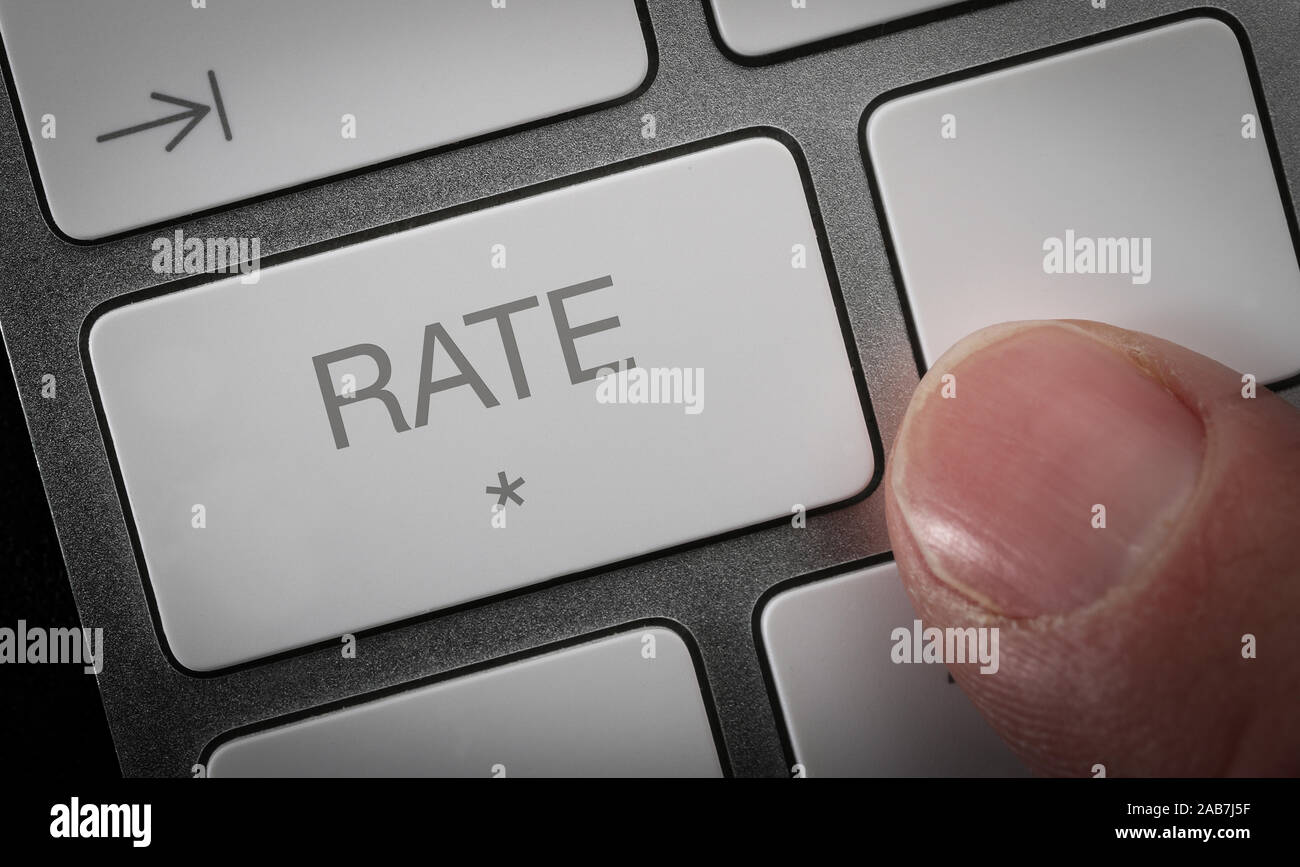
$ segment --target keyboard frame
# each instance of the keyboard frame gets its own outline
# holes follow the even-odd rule
[[[736,776],[789,776],[788,760],[753,629],[755,609],[771,590],[805,576],[837,574],[879,560],[889,547],[880,493],[812,516],[800,531],[784,521],[360,635],[356,660],[324,646],[200,679],[169,662],[153,619],[80,351],[82,328],[93,309],[129,293],[147,292],[171,281],[149,269],[152,239],[181,227],[187,236],[259,237],[266,257],[499,196],[733,131],[768,125],[788,132],[804,154],[881,443],[887,454],[919,376],[902,300],[862,157],[858,121],[882,93],[1204,5],[1183,0],[1113,0],[1101,11],[1085,0],[1012,0],[958,5],[920,20],[860,32],[764,65],[736,63],[723,52],[712,34],[705,0],[647,0],[659,64],[649,87],[626,102],[375,167],[89,246],[62,241],[44,217],[8,88],[0,89],[0,231],[0,320],[83,626],[105,628],[105,665],[98,681],[122,770],[129,776],[190,776],[209,743],[237,730],[501,661],[640,621],[672,623],[691,638],[725,748],[723,759]],[[1300,3],[1295,0],[1221,0],[1215,7],[1239,21],[1249,40],[1292,207],[1300,197],[1300,107],[1284,98],[1300,91]],[[658,138],[642,139],[640,117],[656,114]],[[57,377],[58,398],[40,398],[41,376]],[[1300,407],[1300,386],[1289,380],[1279,391]]]

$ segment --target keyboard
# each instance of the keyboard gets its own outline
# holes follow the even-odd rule
[[[1282,4],[1229,0],[1210,10],[1182,2],[842,0],[465,0],[443,3],[226,0],[210,4],[0,0],[5,68],[2,324],[82,622],[108,636],[99,685],[123,772],[135,776],[694,776],[1023,776],[1027,771],[940,665],[901,664],[897,633],[921,628],[890,555],[878,481],[917,378],[963,334],[1000,321],[1036,318],[1094,318],[1175,340],[1253,376],[1300,405],[1300,239],[1289,178],[1300,177],[1300,115],[1284,97],[1299,87],[1300,20]]]

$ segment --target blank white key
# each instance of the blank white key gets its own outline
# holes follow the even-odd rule
[[[929,364],[965,334],[998,321],[1040,318],[1093,318],[1174,340],[1268,383],[1300,373],[1300,267],[1238,38],[1226,23],[1202,16],[896,99],[869,115],[866,140],[925,363]]]
[[[803,7],[794,6],[789,0],[708,0],[720,36],[730,50],[747,57],[760,57],[953,4],[959,0],[827,0],[811,0]]]
[[[872,447],[797,163],[785,144],[760,135],[264,269],[256,286],[231,278],[109,311],[89,331],[90,357],[166,638],[179,663],[197,670],[218,668],[787,515],[795,503],[811,507],[839,502],[862,491],[874,473]],[[596,372],[629,359],[659,376],[659,403],[601,403],[619,396]]]
[[[401,777],[446,776],[480,777],[721,776],[722,766],[691,654],[680,635],[655,625],[410,690],[233,739],[214,749],[206,765],[209,777]]]
[[[0,26],[50,212],[58,229],[75,239],[94,239],[626,96],[638,88],[649,74],[649,54],[635,0],[559,0],[511,2],[502,9],[480,0],[409,2],[402,0],[220,0],[195,10],[189,2],[146,0],[117,3],[94,0],[0,0]],[[101,141],[102,137],[170,116],[169,123]],[[199,122],[169,151],[165,149],[196,115]],[[47,136],[47,116],[53,117],[55,136]]]
[[[773,597],[761,612],[761,634],[795,758],[808,776],[1023,776],[1028,772],[995,734],[941,664],[893,662],[894,630],[902,627],[913,633],[916,615],[904,591],[894,562],[890,562],[789,589]]]

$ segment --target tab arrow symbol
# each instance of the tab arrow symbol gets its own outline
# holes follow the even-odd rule
[[[164,148],[166,152],[171,152],[210,111],[212,106],[156,92],[149,95],[152,99],[183,107],[184,111],[122,129],[100,135],[95,140],[100,143],[182,120],[189,120]],[[209,70],[208,77],[225,133],[225,139],[230,140],[231,136],[214,73]]]

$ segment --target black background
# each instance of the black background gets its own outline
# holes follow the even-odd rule
[[[120,776],[119,769],[94,676],[86,674],[78,664],[0,664],[0,774],[9,779],[28,777],[86,780]],[[0,478],[4,481],[0,507],[0,627],[15,629],[19,620],[44,628],[75,627],[80,625],[7,356],[0,345],[3,370],[0,376]]]

